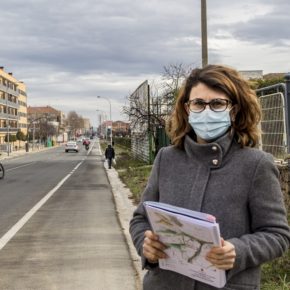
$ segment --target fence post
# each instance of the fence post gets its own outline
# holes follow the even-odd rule
[[[287,133],[288,134],[287,138],[288,142],[287,151],[288,155],[290,152],[289,143],[290,138],[289,134],[290,128],[290,72],[286,74],[284,78],[285,78],[286,90],[285,94],[287,95],[285,97],[286,101],[286,111],[287,121],[287,125],[286,127],[288,128]]]

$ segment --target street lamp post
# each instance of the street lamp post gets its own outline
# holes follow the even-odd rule
[[[8,98],[9,94],[8,89],[8,81],[6,84],[6,118],[7,116],[6,120],[7,124],[6,123],[7,127],[7,144],[8,142],[7,150],[7,154],[9,157],[10,149],[10,142],[9,133],[10,135],[9,128],[9,117],[8,102]]]
[[[7,118],[8,119],[7,130],[7,138],[8,144],[7,153],[9,157],[10,149],[10,142],[9,138],[10,140],[9,136],[10,132],[9,131],[9,119]]]
[[[33,122],[33,138],[32,151],[34,151],[35,135],[35,122]]]
[[[110,135],[110,143],[112,147],[112,117],[111,106],[111,102],[109,98],[105,97],[97,96],[97,98],[102,98],[106,99],[109,103],[110,113],[111,130]]]

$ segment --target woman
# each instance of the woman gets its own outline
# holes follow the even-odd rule
[[[215,288],[174,272],[163,270],[158,267],[158,259],[166,258],[165,245],[158,241],[158,236],[152,232],[142,204],[146,200],[158,201],[189,209],[208,213],[214,215],[219,223],[223,243],[221,247],[213,247],[207,255],[206,259],[218,268],[226,270],[227,276],[227,283],[223,289],[241,290],[260,288],[260,264],[280,256],[289,248],[290,236],[283,199],[278,178],[278,172],[271,155],[255,148],[259,138],[258,126],[261,118],[261,110],[256,96],[245,80],[241,78],[237,71],[227,67],[216,65],[209,65],[204,68],[192,70],[177,100],[175,109],[170,122],[169,132],[173,146],[162,148],[155,159],[151,174],[140,204],[136,210],[130,223],[130,232],[136,248],[142,259],[142,266],[149,270],[145,275],[143,283],[144,289],[179,289],[210,290]]]

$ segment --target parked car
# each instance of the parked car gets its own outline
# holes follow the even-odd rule
[[[73,151],[78,152],[79,152],[79,145],[78,147],[77,142],[73,141],[70,141],[66,143],[65,148],[65,152]]]

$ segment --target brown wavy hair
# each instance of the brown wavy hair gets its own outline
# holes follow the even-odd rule
[[[188,114],[185,107],[190,95],[191,89],[201,83],[216,91],[222,92],[228,96],[232,102],[233,106],[231,113],[232,127],[237,141],[242,147],[246,146],[253,147],[257,145],[260,135],[260,131],[258,125],[261,119],[261,107],[255,92],[251,89],[247,81],[234,69],[221,65],[208,65],[203,68],[197,68],[192,71],[186,80],[177,98],[175,107],[167,125],[167,132],[171,139],[172,144],[179,148],[183,149],[185,135],[194,133],[188,121]]]

